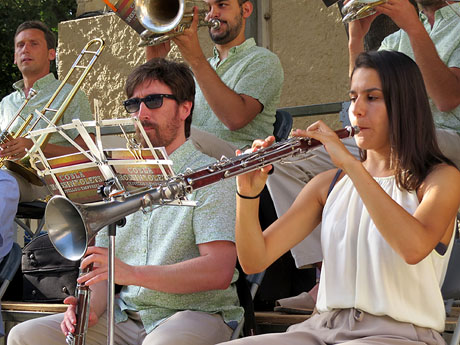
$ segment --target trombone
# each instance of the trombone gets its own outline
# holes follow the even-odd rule
[[[61,83],[54,93],[40,112],[37,111],[38,118],[32,124],[27,131],[26,135],[35,128],[46,112],[50,112],[55,113],[54,117],[49,121],[48,127],[54,126],[61,120],[64,113],[97,59],[100,55],[105,45],[103,39],[96,38],[86,44]],[[4,160],[3,164],[10,170],[17,173],[25,178],[33,184],[42,185],[41,181],[35,173],[30,167],[30,157],[40,149],[46,145],[50,139],[51,133],[44,133],[35,142],[31,149],[27,153],[18,163],[11,160]],[[84,69],[80,77],[58,109],[51,108],[51,105],[76,69]],[[86,65],[80,64],[81,60],[87,54],[92,55],[91,59]],[[31,113],[21,127],[23,132],[32,119],[33,115]],[[11,122],[12,124],[20,114],[25,105],[23,104]],[[97,47],[95,49],[89,50],[93,45]]]
[[[30,123],[34,115],[30,114],[25,118],[20,114],[29,102],[37,93],[37,91],[31,88],[25,100],[10,121],[6,127],[0,135],[0,143],[3,144],[7,142],[12,139],[16,139],[22,135],[27,127]],[[23,123],[16,132],[12,132],[11,129],[15,122],[19,118],[23,119]],[[0,160],[0,169],[4,165],[4,161],[8,158],[2,157]]]

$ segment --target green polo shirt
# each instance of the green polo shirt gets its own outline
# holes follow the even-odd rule
[[[117,230],[115,250],[118,258],[130,265],[167,265],[182,262],[200,256],[198,245],[204,243],[215,241],[234,241],[235,211],[235,194],[236,188],[234,179],[229,179],[197,190],[187,197],[198,202],[197,207],[181,206],[161,206],[148,213],[137,212],[127,217],[127,225]],[[121,311],[128,309],[139,312],[147,334],[151,332],[162,320],[171,316],[178,311],[189,310],[221,314],[225,322],[233,327],[242,319],[243,310],[239,305],[235,284],[239,273],[235,270],[231,286],[225,290],[215,290],[186,294],[175,294],[156,291],[137,286],[124,286],[116,303],[116,322],[127,320],[127,315]],[[191,142],[188,141],[169,156],[174,163],[173,168],[176,173],[182,172],[188,167],[194,169],[208,165],[215,160],[197,151]],[[109,246],[105,230],[98,233],[97,246]]]
[[[266,137],[273,134],[276,110],[279,103],[284,76],[281,64],[278,58],[275,54],[264,48],[256,46],[253,38],[246,40],[243,44],[231,48],[226,59],[221,60],[216,48],[214,48],[214,56],[208,60],[210,64],[224,83],[231,89],[239,94],[244,94],[258,100],[263,106],[263,110],[248,124],[239,130],[231,131],[221,122],[211,109],[198,85],[195,100],[195,108],[193,114],[192,125],[200,129],[211,133],[237,147],[242,147],[246,145],[251,145],[254,139]]]
[[[29,114],[33,114],[33,118],[30,124],[34,123],[37,118],[35,110],[41,111],[55,92],[58,87],[62,82],[58,80],[51,73],[36,81],[32,87],[37,93],[34,97],[30,99],[26,106],[21,113],[25,119]],[[13,84],[13,87],[16,91],[3,98],[0,104],[0,128],[4,130],[27,98],[23,91],[25,81],[21,80]],[[82,121],[89,121],[93,120],[89,102],[87,97],[83,92],[79,90],[70,103],[62,118],[56,125],[71,123],[73,119],[79,119]],[[61,91],[50,106],[53,109],[58,109],[66,98],[73,86],[66,83]],[[51,135],[49,143],[65,146],[71,145],[67,140],[57,133]],[[76,128],[65,132],[74,140],[79,134]],[[21,120],[15,122],[11,128],[14,133],[25,122]],[[43,129],[49,125],[41,119],[37,124],[34,129]],[[47,111],[44,115],[50,120],[54,117],[55,113]],[[94,129],[88,129],[89,132],[94,132]]]
[[[454,11],[455,10],[460,14],[460,3],[455,3],[441,8],[435,12],[435,21],[432,29],[427,16],[420,12],[420,19],[433,42],[440,58],[448,67],[453,67],[460,68],[460,19]],[[440,112],[430,98],[430,103],[435,124],[438,128],[455,130],[460,135],[460,106],[448,112]],[[409,36],[402,29],[385,38],[381,45],[380,50],[395,50],[404,53],[409,56],[415,61],[414,54],[410,43]]]

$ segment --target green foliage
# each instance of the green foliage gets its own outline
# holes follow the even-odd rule
[[[0,0],[0,31],[3,38],[0,42],[0,79],[0,99],[13,91],[11,85],[16,81],[22,79],[21,74],[13,63],[14,55],[14,34],[18,26],[23,22],[29,20],[40,20],[47,24],[57,36],[57,28],[59,22],[75,18],[76,9],[77,7],[76,0]],[[55,71],[55,65],[51,68]]]

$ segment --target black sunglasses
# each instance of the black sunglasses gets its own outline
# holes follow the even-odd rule
[[[134,113],[138,111],[142,102],[150,109],[154,109],[159,108],[163,105],[163,98],[167,98],[172,99],[177,101],[176,96],[169,94],[150,94],[143,98],[131,98],[127,100],[123,101],[123,106],[124,104],[125,110],[129,113]]]

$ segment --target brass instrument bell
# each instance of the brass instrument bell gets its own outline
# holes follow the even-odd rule
[[[352,0],[343,6],[342,11],[343,18],[342,20],[344,23],[348,23],[352,21],[367,17],[376,13],[375,7],[380,5],[386,3],[386,0]]]

